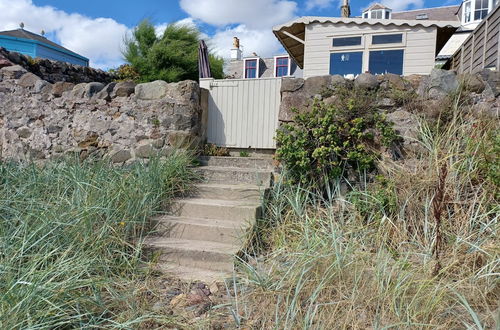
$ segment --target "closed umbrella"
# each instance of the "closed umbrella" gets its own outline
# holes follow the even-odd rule
[[[208,49],[208,48],[204,40],[200,40],[199,45],[198,63],[199,69],[199,77],[202,78],[211,78],[212,76],[210,68]]]

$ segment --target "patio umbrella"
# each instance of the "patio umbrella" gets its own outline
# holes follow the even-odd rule
[[[199,77],[202,78],[211,78],[212,76],[210,68],[208,49],[208,48],[204,40],[200,40],[199,45],[198,57]]]

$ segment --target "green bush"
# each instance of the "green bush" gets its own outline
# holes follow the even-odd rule
[[[345,91],[338,96],[342,101],[332,105],[326,105],[321,102],[316,102],[310,111],[301,113],[296,109],[293,123],[283,125],[277,132],[277,140],[278,148],[276,154],[277,159],[283,163],[294,181],[321,189],[325,183],[323,178],[334,180],[339,179],[348,171],[370,171],[374,169],[375,161],[379,156],[379,150],[383,147],[391,147],[400,139],[393,129],[391,123],[373,107],[373,95],[356,92]]]

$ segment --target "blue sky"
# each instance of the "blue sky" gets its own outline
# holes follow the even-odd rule
[[[181,24],[195,24],[204,33],[214,51],[224,57],[228,56],[233,36],[239,36],[246,53],[256,52],[262,56],[269,56],[283,51],[271,31],[272,26],[283,23],[299,16],[339,16],[339,0],[141,0],[88,0],[84,1],[70,0],[0,0],[0,30],[4,30],[17,28],[20,22],[24,22],[26,29],[39,33],[42,29],[46,31],[49,38],[91,59],[91,65],[102,68],[116,67],[123,62],[121,54],[124,36],[142,19],[149,18],[157,26],[159,33],[167,23],[182,21]],[[379,0],[395,10],[401,10],[459,4],[461,0]],[[359,15],[362,9],[374,2],[370,0],[351,0],[352,15]]]

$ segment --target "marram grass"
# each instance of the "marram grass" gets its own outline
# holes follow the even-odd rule
[[[95,162],[61,161],[49,163],[43,167],[28,165],[0,164],[0,329],[132,328],[144,317],[126,296],[134,290],[126,285],[140,277],[141,240],[149,228],[148,220],[177,194],[189,188],[193,175],[189,168],[191,157],[178,151],[164,160],[153,160],[146,164],[138,164],[125,168],[114,167],[105,161]]]

